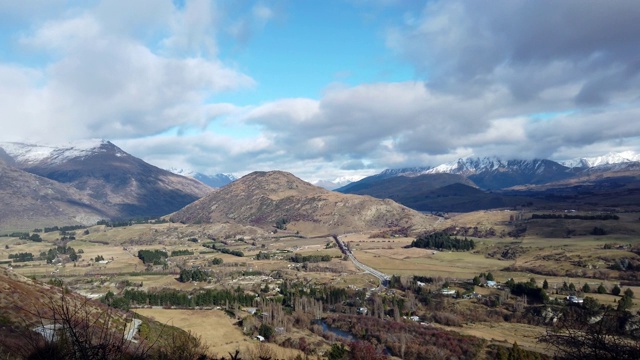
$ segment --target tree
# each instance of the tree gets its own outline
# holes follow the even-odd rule
[[[589,285],[587,284],[589,283],[585,283],[582,288],[582,291],[585,293],[590,293],[591,291],[591,289]]]
[[[488,274],[487,272],[486,279],[488,281],[495,281],[495,279],[492,273],[490,271]]]
[[[259,328],[258,333],[262,336],[267,340],[270,340],[273,336],[275,332],[274,331],[273,327],[272,327],[269,325],[263,323]]]
[[[612,288],[611,293],[613,295],[617,296],[621,293],[621,289],[620,288],[617,284]]]
[[[607,289],[605,288],[603,284],[600,284],[598,288],[597,287],[597,292],[600,294],[605,294],[607,293]]]
[[[626,296],[633,299],[634,298],[634,294],[632,290],[629,288],[627,288],[624,292],[624,296]]]
[[[344,360],[348,359],[348,352],[344,345],[340,343],[334,343],[331,348],[326,354],[328,360]]]
[[[543,283],[543,286],[542,286],[544,290],[547,290],[549,287],[548,281],[545,279]]]
[[[34,234],[36,233],[32,234],[29,238],[29,240],[36,242],[42,242],[42,240],[39,234]]]
[[[618,302],[617,310],[620,311],[625,311],[630,309],[633,305],[632,298],[628,296],[625,294]]]

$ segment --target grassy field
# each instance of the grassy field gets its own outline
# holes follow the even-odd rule
[[[199,336],[207,344],[212,354],[225,355],[238,349],[244,354],[254,351],[258,345],[259,341],[243,334],[240,327],[235,324],[235,320],[226,315],[222,310],[178,310],[156,309],[136,309],[135,312],[165,324],[175,326]],[[301,353],[296,350],[283,348],[274,344],[267,344],[272,348],[275,353],[277,358],[292,358]]]
[[[434,326],[448,330],[485,339],[491,344],[496,344],[508,347],[512,346],[515,341],[520,346],[525,349],[548,354],[549,350],[546,345],[538,342],[537,338],[545,334],[546,330],[542,327],[516,323],[473,323],[466,324],[461,327],[450,327],[439,325]]]

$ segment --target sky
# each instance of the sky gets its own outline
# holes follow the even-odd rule
[[[630,150],[640,152],[640,8],[636,0],[537,0],[448,1],[356,0],[225,0],[109,0],[73,1],[51,0],[0,0],[0,141],[59,144],[88,139],[106,139],[135,156],[162,168],[181,168],[209,174],[230,173],[239,176],[258,170],[286,170],[308,181],[366,177],[387,168],[436,165],[466,157],[496,156],[505,159],[545,158],[562,160]]]

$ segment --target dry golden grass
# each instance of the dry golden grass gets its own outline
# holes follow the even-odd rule
[[[203,341],[207,344],[211,352],[215,354],[224,355],[237,349],[241,351],[241,354],[245,354],[252,350],[259,342],[243,334],[240,328],[234,324],[234,320],[229,317],[222,310],[179,310],[157,309],[136,309],[135,312],[163,323],[174,326],[201,336]],[[274,344],[267,344],[275,351],[277,358],[292,358],[301,353],[296,350],[283,348]]]
[[[485,339],[491,343],[510,347],[515,341],[520,346],[525,349],[548,354],[548,350],[544,344],[538,343],[537,338],[545,334],[546,329],[543,327],[517,323],[501,323],[497,324],[491,323],[474,323],[472,324],[466,324],[461,327],[448,327],[440,325],[435,326],[467,335],[474,336]]]

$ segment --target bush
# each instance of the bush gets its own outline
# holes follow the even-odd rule
[[[440,312],[436,312],[432,314],[433,321],[446,326],[454,326],[458,327],[462,325],[463,321],[459,316],[450,313]]]
[[[258,331],[259,335],[263,336],[265,339],[270,340],[273,336],[275,332],[273,328],[269,325],[265,324],[262,324],[259,329]]]

